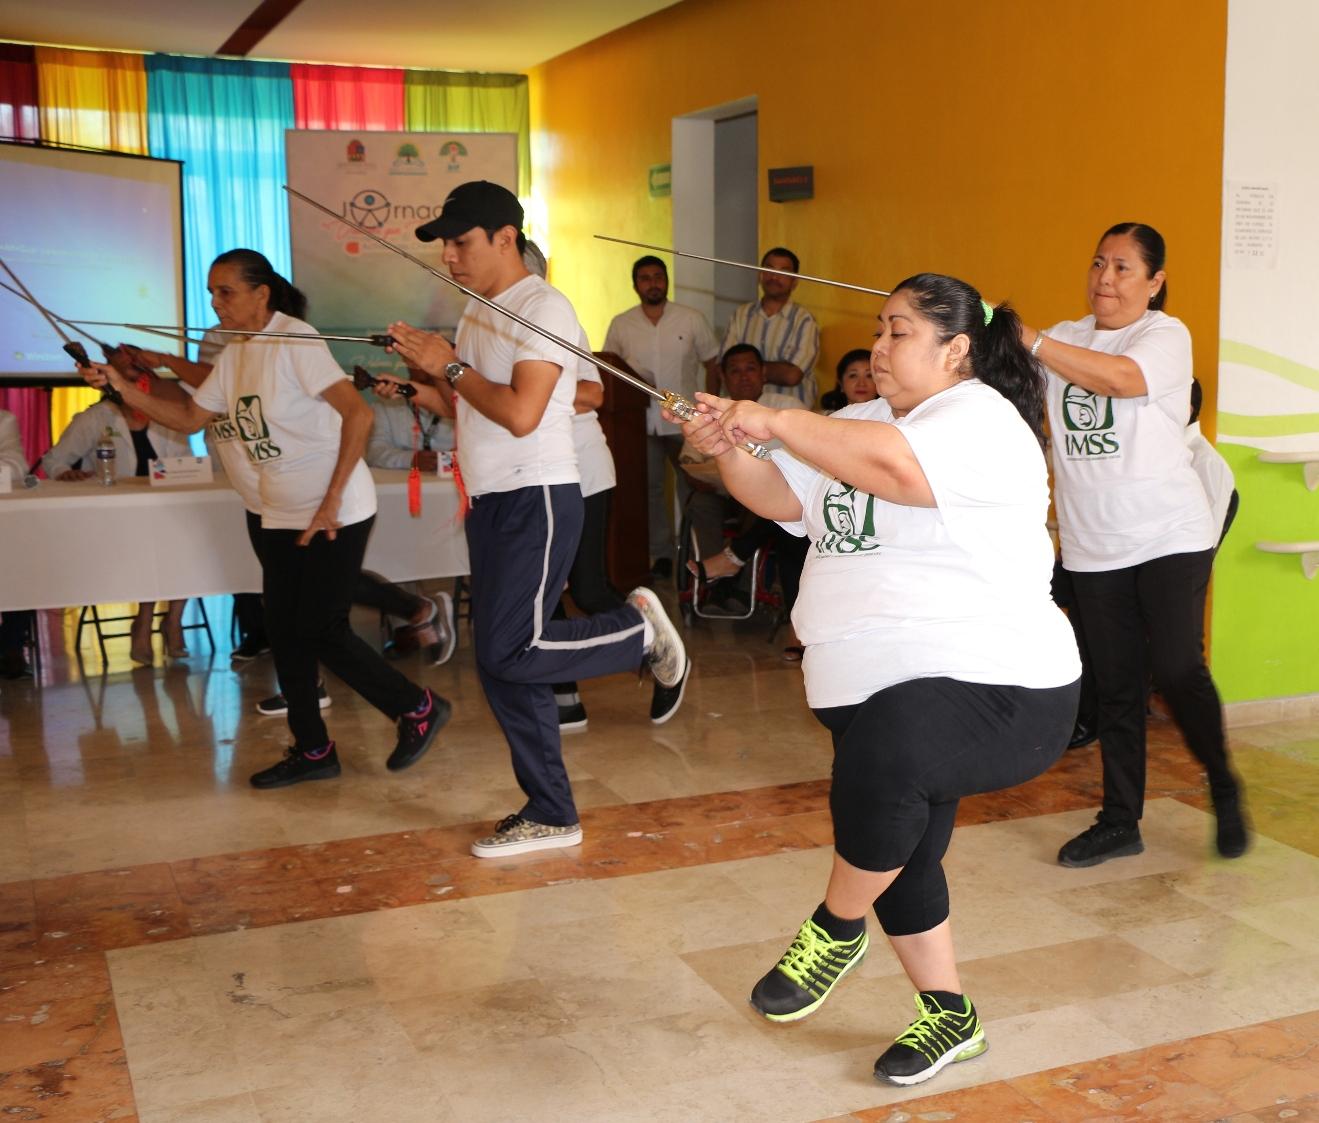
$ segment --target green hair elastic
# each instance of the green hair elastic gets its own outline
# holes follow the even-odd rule
[[[995,309],[991,304],[982,299],[981,302],[984,314],[984,325],[988,326],[993,318]]]

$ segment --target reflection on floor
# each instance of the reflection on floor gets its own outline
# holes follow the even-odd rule
[[[501,740],[479,695],[466,634],[453,663],[409,670],[455,701],[456,715],[436,751],[401,776],[383,769],[391,727],[332,679],[329,719],[346,767],[339,781],[257,794],[245,777],[280,754],[286,730],[251,707],[274,689],[268,658],[235,672],[224,655],[129,671],[125,640],[112,642],[108,668],[69,661],[67,623],[46,613],[44,683],[0,683],[0,1113],[9,1119],[255,1121],[744,1120],[990,1121],[1319,1119],[1319,784],[1319,718],[1239,728],[1232,739],[1259,836],[1248,856],[1230,864],[1210,855],[1211,824],[1196,770],[1169,724],[1152,722],[1145,854],[1082,871],[1052,863],[1058,845],[1093,818],[1098,768],[1094,749],[1072,753],[1044,778],[1011,792],[965,801],[948,863],[964,982],[986,1021],[990,1051],[913,1090],[880,1087],[869,1075],[874,1058],[911,1017],[911,993],[881,942],[818,1014],[796,1026],[772,1026],[752,1014],[745,996],[819,898],[829,857],[828,741],[805,709],[799,669],[781,662],[762,625],[703,624],[689,633],[698,666],[682,713],[660,729],[645,722],[648,688],[625,676],[583,684],[590,728],[564,740],[587,835],[582,848],[487,863],[465,856],[469,841],[519,804]],[[229,619],[223,598],[210,602],[211,624]]]

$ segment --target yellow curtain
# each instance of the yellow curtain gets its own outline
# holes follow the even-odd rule
[[[531,180],[530,155],[530,122],[528,80],[525,75],[406,70],[404,74],[405,128],[411,131],[468,132],[508,132],[517,135],[518,194],[525,199],[529,195]]]
[[[34,52],[37,70],[39,117],[42,141],[144,155],[148,153],[147,120],[147,87],[144,59],[141,55],[40,47]],[[51,402],[51,439],[56,441],[74,415],[99,399],[99,393],[88,388],[61,387],[53,390]]]

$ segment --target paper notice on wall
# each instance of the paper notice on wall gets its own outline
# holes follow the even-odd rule
[[[1229,181],[1226,204],[1225,256],[1228,268],[1247,269],[1275,269],[1277,260],[1278,191],[1275,184],[1252,181]]]

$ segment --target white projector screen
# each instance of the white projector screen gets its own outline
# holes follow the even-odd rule
[[[0,143],[0,256],[42,305],[66,319],[184,325],[181,164],[176,161],[18,143]],[[59,337],[38,311],[6,290],[0,288],[0,385],[55,383],[77,377]],[[152,349],[178,351],[180,345],[156,336],[109,327],[88,327],[96,338],[111,344],[128,342]],[[103,357],[93,341],[65,327],[68,336],[83,343],[93,360]],[[0,269],[0,282],[17,288],[7,273]]]

